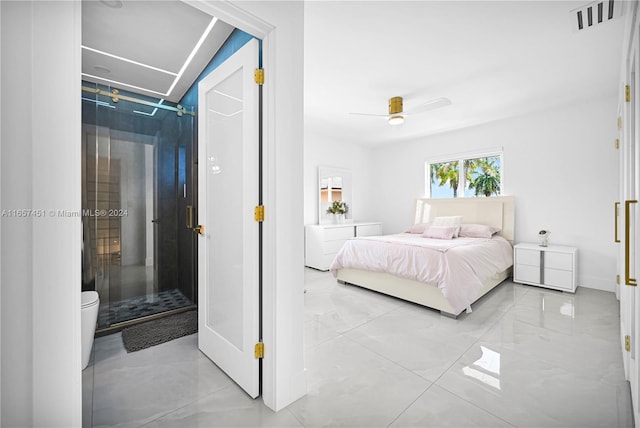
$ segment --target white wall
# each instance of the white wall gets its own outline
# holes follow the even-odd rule
[[[377,212],[384,223],[385,233],[396,233],[406,228],[413,220],[414,199],[424,196],[424,162],[430,158],[487,148],[504,147],[504,194],[516,196],[516,242],[536,241],[537,230],[548,228],[551,232],[550,244],[577,246],[579,250],[578,286],[614,291],[616,272],[616,247],[613,241],[614,204],[618,194],[618,151],[613,147],[617,134],[617,97],[580,104],[552,109],[544,112],[495,122],[484,125],[429,137],[422,140],[388,145],[374,149],[372,166],[379,172],[370,192],[378,192]]]
[[[375,205],[375,193],[372,188],[371,183],[373,179],[372,172],[372,149],[350,142],[342,141],[311,133],[305,131],[304,146],[304,224],[318,224],[318,166],[327,166],[348,169],[352,174],[352,205],[354,217],[354,221],[379,221],[378,214],[372,209]]]
[[[2,217],[1,265],[2,303],[0,324],[2,341],[1,374],[2,380],[1,425],[6,427],[21,426],[81,426],[81,344],[80,340],[81,240],[80,217],[55,217],[49,210],[80,211],[80,163],[81,119],[79,94],[80,74],[80,30],[81,18],[79,2],[4,2],[0,3],[2,21],[0,27],[2,44],[0,53],[2,97],[1,118],[1,194],[0,205],[3,210],[22,209],[45,209],[45,216],[24,218]]]

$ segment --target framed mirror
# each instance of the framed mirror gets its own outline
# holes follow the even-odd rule
[[[335,216],[327,213],[327,209],[336,201],[341,201],[346,203],[348,207],[348,211],[344,217],[344,221],[349,222],[353,222],[352,185],[352,177],[351,172],[347,169],[323,166],[318,167],[318,190],[319,224],[328,224],[336,222]]]

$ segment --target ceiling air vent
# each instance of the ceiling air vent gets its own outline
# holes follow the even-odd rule
[[[598,25],[609,21],[622,15],[622,11],[623,1],[605,0],[588,3],[578,8],[574,9],[570,12],[574,31],[580,31],[592,28]]]

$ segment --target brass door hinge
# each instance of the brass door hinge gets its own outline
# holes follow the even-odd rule
[[[618,118],[618,130],[622,130],[622,118],[620,115]]]
[[[620,145],[620,143],[619,139],[616,139],[615,142],[615,148],[618,149],[619,149]]]
[[[631,98],[630,89],[630,85],[625,85],[625,100],[626,102],[630,102]]]
[[[264,358],[264,343],[262,342],[258,342],[257,344],[256,342],[254,349],[254,353],[255,359],[259,359]]]
[[[616,284],[618,284],[619,286],[620,282],[620,275],[616,275]]]
[[[260,85],[264,85],[265,79],[264,73],[264,69],[256,69],[254,72],[254,79],[256,84]]]
[[[625,338],[625,350],[628,352],[630,352],[631,348],[631,340],[629,335],[626,335]]]
[[[256,222],[263,222],[265,218],[265,209],[263,205],[260,205],[255,207],[254,216]]]

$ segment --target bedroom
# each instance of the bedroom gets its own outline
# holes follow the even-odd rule
[[[425,196],[425,161],[500,148],[504,157],[502,194],[516,196],[516,241],[534,242],[539,229],[552,230],[551,242],[579,247],[580,253],[580,286],[615,292],[616,248],[612,235],[614,202],[618,200],[618,152],[615,147],[621,49],[623,18],[579,34],[573,29],[569,12],[577,3],[549,2],[545,8],[517,3],[527,17],[527,26],[517,23],[506,24],[501,20],[487,21],[513,8],[513,4],[479,4],[459,18],[457,25],[446,28],[411,27],[412,21],[402,28],[402,40],[455,40],[444,47],[419,58],[405,55],[410,44],[393,52],[384,35],[368,29],[379,28],[390,13],[369,8],[367,26],[351,30],[368,42],[338,43],[339,36],[355,21],[348,16],[356,11],[333,3],[313,2],[306,7],[315,20],[305,25],[311,35],[321,16],[340,16],[333,39],[307,39],[305,49],[319,51],[317,42],[332,47],[306,60],[305,114],[305,225],[318,223],[317,167],[328,166],[350,169],[353,175],[353,211],[357,221],[382,222],[383,233],[398,233],[410,226],[416,198]],[[386,99],[398,95],[405,96],[405,105],[444,96],[452,100],[452,105],[407,118],[400,130],[389,125],[383,119],[352,116],[348,112],[386,112]],[[456,4],[438,10],[427,1],[420,16],[437,15],[443,20],[460,12]],[[464,27],[483,32],[473,40],[455,37]],[[408,14],[399,7],[390,28],[398,28]],[[553,16],[554,24],[546,23],[545,32],[533,38],[532,34]],[[317,80],[330,83],[331,91],[308,82]],[[322,64],[346,63],[351,66],[334,70]],[[474,55],[471,63],[450,52]],[[374,58],[373,50],[385,51],[385,58]],[[356,57],[347,55],[350,49],[363,53]],[[557,49],[548,49],[555,37]]]
[[[424,155],[417,156],[416,151],[421,149],[411,150],[412,143],[407,143],[408,147],[402,150],[394,149],[399,151],[398,157],[403,156],[402,162],[390,169],[383,161],[388,154],[381,148],[367,148],[356,144],[348,143],[342,143],[340,140],[330,141],[325,137],[315,137],[310,134],[306,138],[309,143],[305,149],[306,155],[314,152],[322,152],[316,160],[325,164],[340,166],[340,165],[350,167],[355,175],[356,180],[355,211],[365,218],[364,215],[374,220],[383,222],[385,231],[399,230],[411,221],[411,211],[416,196],[421,196],[424,192],[423,185]],[[295,129],[293,133],[285,134],[285,138],[281,139],[284,143],[283,152],[292,151],[290,155],[278,153],[280,165],[290,165],[292,168],[280,168],[280,172],[278,173],[276,183],[282,185],[279,190],[284,199],[277,199],[280,203],[279,232],[280,234],[284,229],[284,234],[279,242],[278,251],[276,255],[277,269],[279,284],[284,283],[287,287],[291,284],[299,285],[299,278],[298,273],[295,269],[286,270],[295,262],[300,268],[300,274],[302,270],[302,241],[301,243],[302,232],[301,228],[302,222],[302,183],[298,182],[294,183],[286,171],[292,170],[291,175],[297,177],[302,174],[302,166],[299,161],[302,160],[302,149],[297,149],[300,145],[301,138],[297,138],[294,142]],[[49,284],[40,284],[34,281],[27,289],[30,292],[24,296],[20,295],[23,300],[27,300],[27,304],[21,304],[19,311],[21,316],[34,319],[33,323],[36,324],[46,332],[60,333],[58,331],[72,331],[77,330],[77,325],[73,324],[74,320],[65,318],[62,323],[51,327],[46,327],[47,323],[42,323],[38,321],[48,321],[47,315],[42,315],[38,308],[45,307],[51,302],[46,299],[55,298],[55,302],[60,302],[63,308],[72,307],[71,303],[67,304],[63,302],[63,299],[42,292],[49,290]],[[47,409],[51,400],[43,394],[34,394],[32,390],[40,386],[46,391],[59,391],[63,390],[64,382],[61,382],[66,371],[73,370],[75,366],[71,364],[65,364],[60,374],[56,377],[45,379],[40,377],[36,377],[33,383],[34,387],[25,387],[18,390],[26,395],[36,395],[33,399],[33,404],[34,414],[38,415],[42,415],[42,409]],[[509,159],[513,159],[514,153],[509,154],[505,153],[505,189],[511,189],[516,195],[522,192],[526,189],[527,179],[523,176],[520,181],[520,188],[515,187],[516,182],[509,172],[510,166]],[[54,366],[57,361],[51,357],[62,358],[57,355],[53,356],[48,353],[45,359],[42,353],[35,352],[35,359],[30,365],[26,365],[25,371],[32,367],[37,372],[41,372]],[[560,142],[560,138],[556,138],[556,133],[561,133],[562,135],[569,136],[573,135],[573,130],[569,130],[570,126],[565,126],[565,122],[566,118],[557,118],[558,129],[549,130],[548,134],[553,134],[552,141],[545,143],[545,148],[552,148]],[[386,177],[391,177],[391,175],[394,179],[406,176],[410,180],[403,180],[407,182],[416,179],[419,181],[409,183],[406,191],[397,193],[382,181]],[[525,208],[531,210],[535,210],[537,217],[547,213],[547,208],[540,208],[538,204],[547,206],[551,206],[559,196],[550,201],[541,195]],[[466,142],[453,141],[452,137],[443,134],[431,138],[440,142],[442,144],[452,144],[460,147],[455,147],[455,153],[465,152],[468,151]],[[545,222],[543,227],[547,227],[554,231],[552,242],[563,242],[562,238],[565,232],[554,223],[553,224]],[[11,345],[18,344],[17,333],[12,336],[4,336],[2,344],[3,353],[3,357],[7,355],[8,349],[10,349]],[[502,136],[502,129],[498,127],[494,123],[484,128],[486,140],[490,140],[497,135]],[[26,188],[32,183],[36,184],[47,178],[36,174],[34,179],[29,168],[21,177],[25,176],[27,181]],[[607,224],[611,224],[610,216],[603,213],[610,211],[603,208],[601,215],[596,216],[593,221],[583,221],[583,223],[589,223],[589,227],[594,222],[603,222]],[[51,249],[51,243],[36,233],[34,233],[33,241],[34,245],[39,244],[43,244],[43,248]],[[11,308],[9,303],[4,303],[2,315],[4,321],[11,319],[11,315],[18,311]],[[415,163],[419,166],[417,172],[407,167],[402,167],[407,158],[422,157]],[[535,219],[531,221],[532,227],[527,226],[523,233],[535,233],[540,227]],[[531,139],[536,145],[529,145],[528,148],[535,150],[539,147],[537,137],[544,136],[536,130]],[[595,112],[598,108],[587,109],[581,107],[578,113],[583,112],[587,110],[589,120],[597,116]],[[295,109],[296,105],[293,105],[292,111],[286,109],[287,106],[279,105],[284,111],[288,112],[297,117],[296,112],[301,117],[301,109]],[[376,199],[377,190],[374,185],[379,186],[384,190],[384,203],[380,202],[383,199]],[[512,123],[512,127],[515,128],[514,133],[519,136],[519,125],[518,120],[522,120],[522,116],[518,119],[508,119],[517,123]],[[326,151],[334,150],[337,153],[341,153],[343,157],[337,160],[336,156],[326,157]],[[13,274],[19,277],[19,273],[16,268],[12,269],[3,270],[3,276]],[[64,406],[68,400],[61,400],[62,413],[68,409],[74,409],[73,405]],[[65,387],[64,391],[70,390],[72,396],[77,392],[77,388],[72,381],[72,387]],[[37,74],[32,80],[36,82],[47,81],[41,74]],[[601,209],[594,202],[593,206],[583,204],[582,207],[591,210]],[[487,141],[487,144],[483,144],[481,148],[490,147],[495,147],[498,145],[493,141]],[[551,190],[557,188],[554,181],[550,180],[545,182]],[[597,158],[606,159],[602,154],[607,153],[604,148],[602,151],[597,153]],[[381,207],[391,201],[391,206],[386,213]],[[60,156],[73,152],[70,147],[65,146],[66,152],[62,152]],[[439,150],[444,153],[450,153],[449,147],[440,147]],[[537,115],[545,119],[551,116],[553,112]],[[42,350],[46,344],[37,343],[36,351]],[[79,345],[68,337],[69,347]],[[33,151],[41,148],[42,144],[33,143]],[[55,142],[65,141],[59,135],[63,133],[57,133]],[[314,208],[307,208],[311,213],[310,219],[312,220],[314,213],[317,212]],[[35,269],[36,275],[45,275],[41,273],[47,269]],[[313,165],[309,170],[312,175],[316,174],[315,169],[317,165]],[[580,122],[580,126],[589,121],[576,119],[572,123]],[[369,180],[372,184],[366,188],[361,187],[361,185]],[[23,329],[29,334],[32,334],[30,324]],[[44,115],[43,111],[37,108],[37,104],[34,109],[37,114]],[[530,164],[524,161],[516,167],[521,168]],[[278,210],[273,210],[271,215],[275,218],[278,216]],[[607,226],[602,226],[603,232],[603,236],[607,235]],[[378,171],[385,170],[386,172],[384,176],[378,176]],[[282,206],[287,204],[288,202],[292,203],[283,212]],[[34,196],[36,201],[43,197],[39,193]],[[3,288],[3,296],[7,302],[6,298],[8,294],[5,294],[7,287]],[[5,203],[8,198],[5,191],[2,196]],[[3,239],[7,238],[7,232],[5,228],[3,231]],[[615,95],[613,93],[611,105],[615,105]],[[406,203],[410,204],[407,208],[399,208]],[[388,98],[388,94],[380,98],[384,101]],[[525,211],[520,210],[518,216],[524,215]],[[34,95],[29,100],[34,101],[38,96]],[[466,133],[469,135],[470,131],[461,131],[461,135]],[[591,132],[587,136],[592,144]],[[595,239],[598,244],[600,240],[607,243],[604,239]],[[6,380],[7,371],[3,375],[3,381]],[[7,400],[7,396],[5,393],[2,400]],[[45,171],[49,171],[49,166],[47,163]],[[528,237],[523,234],[520,238],[524,239]],[[530,116],[529,119],[534,120],[536,116]],[[3,156],[3,162],[7,160],[7,156]],[[603,193],[607,189],[598,188]],[[8,283],[3,279],[3,287]],[[531,128],[536,125],[528,122]],[[315,147],[312,141],[314,137],[316,142]],[[25,261],[27,267],[33,266]],[[582,243],[575,241],[577,245],[582,245]],[[376,215],[378,211],[382,214],[380,216]],[[10,291],[18,287],[8,288]],[[538,158],[545,159],[541,154]],[[575,145],[581,149],[582,145]],[[76,385],[78,379],[74,377]],[[42,162],[36,165],[43,166]],[[290,227],[288,223],[294,223]],[[300,229],[298,232],[292,229]],[[283,310],[283,316],[287,316]],[[287,317],[284,321],[290,321]],[[507,146],[504,142],[505,151]],[[311,205],[315,204],[312,199]],[[407,210],[402,213],[401,209]],[[581,234],[575,233],[576,237]],[[289,264],[290,259],[294,261]],[[14,301],[10,302],[15,306]],[[608,134],[606,140],[609,141]],[[27,232],[31,233],[31,228]],[[7,361],[4,357],[2,361]],[[7,257],[6,253],[2,256]],[[63,357],[67,354],[62,353]],[[6,128],[3,127],[3,133]],[[6,322],[2,325],[8,325]],[[7,154],[6,150],[3,155]],[[289,163],[286,161],[294,161]],[[519,218],[519,222],[523,221]],[[528,229],[532,228],[532,232]],[[280,38],[281,41],[285,38]],[[285,292],[289,290],[288,287]]]
[[[576,246],[579,250],[578,286],[615,293],[619,245],[614,242],[614,203],[619,200],[619,152],[616,148],[618,107],[624,19],[580,34],[572,28],[569,11],[583,2],[545,3],[550,8],[536,16],[533,3],[517,3],[526,10],[527,23],[516,28],[493,19],[501,8],[515,7],[501,2],[491,7],[476,5],[469,14],[429,32],[429,24],[410,26],[392,25],[407,16],[402,7],[379,14],[375,4],[367,10],[367,27],[354,27],[353,10],[345,7],[310,4],[305,12],[341,18],[332,23],[335,36],[305,40],[305,48],[323,46],[322,56],[306,58],[305,127],[305,225],[318,224],[318,167],[328,166],[351,171],[353,190],[352,213],[356,221],[382,223],[383,234],[401,233],[412,224],[416,198],[425,197],[425,161],[501,148],[504,161],[503,194],[516,197],[516,242],[536,242],[539,229],[549,229],[552,244]],[[450,97],[453,105],[408,118],[400,131],[381,119],[349,116],[351,112],[386,113],[386,99],[399,95],[424,101],[440,97]],[[391,343],[398,344],[384,323],[399,327],[398,318],[380,317],[346,335],[385,356],[393,353]],[[319,283],[310,289],[313,306],[308,317],[341,332],[353,326],[338,317],[347,313],[347,297],[339,299],[340,293],[352,292],[354,287],[338,288],[323,301],[334,301],[335,312],[330,314],[316,308]],[[478,118],[455,129],[440,124],[453,118]],[[425,40],[425,50],[406,55],[415,44],[400,41]],[[309,270],[308,275],[325,283],[330,285],[330,275]],[[430,131],[428,135],[416,136],[413,118]],[[474,388],[461,382],[458,391],[466,396]],[[483,107],[499,115],[482,121]],[[347,29],[358,39],[338,40]],[[453,108],[467,109],[470,102],[479,108],[460,114]],[[474,61],[464,61],[450,52],[468,54]],[[331,69],[331,64],[351,64],[350,68]],[[443,9],[455,17],[456,4]],[[434,40],[447,46],[433,52]],[[499,81],[488,79],[503,70]],[[602,302],[603,315],[612,308]],[[502,101],[508,110],[496,111]],[[349,56],[349,51],[359,52],[359,56]],[[338,74],[344,86],[334,80]],[[372,336],[364,340],[364,330]],[[475,37],[457,37],[459,33]],[[323,86],[308,82],[322,81]],[[496,28],[495,35],[486,28]],[[328,354],[328,344],[321,352]]]

